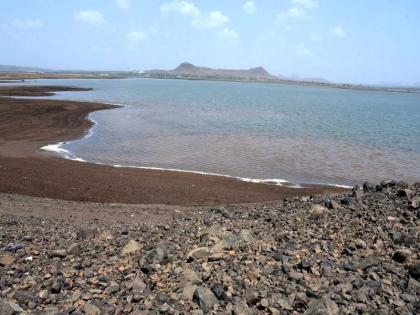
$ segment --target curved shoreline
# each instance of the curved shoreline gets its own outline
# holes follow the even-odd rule
[[[94,111],[115,108],[109,104],[39,99],[16,99],[0,96],[0,192],[69,200],[109,203],[156,204],[181,205],[206,205],[248,203],[271,201],[305,195],[344,191],[344,189],[317,185],[309,185],[299,189],[246,182],[220,176],[210,176],[181,172],[132,168],[122,168],[67,160],[42,152],[39,148],[49,144],[77,139],[92,127],[92,122],[88,120],[88,115]],[[30,93],[24,90],[25,96],[38,95],[66,89],[68,87],[55,87],[49,91],[44,85],[41,92],[32,86]],[[9,87],[9,93],[0,93],[8,96],[23,95],[21,86],[17,91]]]

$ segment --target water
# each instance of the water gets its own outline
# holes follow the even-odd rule
[[[61,92],[53,98],[97,101],[129,105],[123,108],[92,113],[90,118],[97,122],[90,136],[67,144],[62,147],[79,158],[97,163],[177,169],[224,174],[233,176],[260,179],[280,179],[295,183],[323,183],[343,185],[359,184],[366,180],[401,179],[408,181],[420,180],[420,94],[410,94],[362,91],[288,85],[200,81],[142,79],[127,79],[123,80],[40,80],[37,84],[69,85],[94,88],[94,92]]]

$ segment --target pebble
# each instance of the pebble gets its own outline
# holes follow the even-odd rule
[[[324,314],[416,314],[420,289],[418,209],[413,206],[413,201],[420,200],[420,184],[385,182],[378,185],[369,184],[341,194],[313,196],[263,204],[230,206],[211,210],[203,207],[189,213],[187,218],[178,213],[176,218],[164,222],[144,224],[90,221],[79,224],[70,221],[0,214],[0,231],[2,246],[0,253],[0,314],[62,314]]]

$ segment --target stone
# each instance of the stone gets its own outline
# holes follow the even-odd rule
[[[409,275],[417,281],[420,281],[420,263],[415,263],[417,264],[413,264],[408,267],[408,271]]]
[[[71,244],[67,249],[67,253],[68,255],[72,255],[76,256],[80,255],[81,251],[81,248],[79,244],[75,243],[73,244]]]
[[[134,253],[141,249],[141,248],[140,244],[136,241],[132,239],[130,240],[129,240],[127,244],[122,248],[121,253],[122,255],[126,255]]]
[[[304,278],[303,273],[295,272],[292,271],[288,273],[289,280],[290,279],[294,281],[298,281],[303,279]]]
[[[360,269],[365,270],[373,266],[375,266],[379,264],[379,261],[377,257],[373,255],[369,255],[361,261],[358,267]]]
[[[240,241],[246,244],[251,243],[255,241],[255,239],[251,230],[247,229],[242,229],[239,234],[238,236]]]
[[[184,299],[188,301],[192,301],[193,299],[194,294],[198,286],[194,285],[187,284],[183,289],[182,291],[182,295],[183,299]]]
[[[337,210],[341,209],[341,207],[339,203],[333,200],[330,200],[328,204],[328,208],[330,209]]]
[[[217,298],[217,299],[221,300],[225,298],[226,297],[225,294],[224,288],[219,284],[214,284],[213,286],[212,284],[211,290]]]
[[[0,314],[3,315],[12,315],[25,313],[23,309],[18,305],[12,302],[0,299]]]
[[[393,255],[393,260],[397,261],[395,262],[403,263],[410,259],[411,253],[411,251],[407,249],[403,249],[396,251]]]
[[[5,251],[9,251],[15,253],[19,250],[24,248],[24,244],[18,243],[9,243],[9,245],[8,243],[4,249]]]
[[[217,299],[211,290],[205,287],[198,286],[196,289],[193,296],[193,300],[197,303],[204,312],[208,312],[212,310],[215,304],[219,304]]]
[[[3,266],[7,266],[13,264],[16,260],[16,258],[12,256],[8,255],[0,257],[0,265]]]
[[[366,182],[363,184],[363,188],[365,192],[368,192],[375,191],[375,185],[369,182]]]
[[[312,206],[309,213],[309,218],[312,219],[318,219],[324,217],[327,213],[328,215],[329,210],[325,207],[319,204],[316,204]]]
[[[85,304],[83,308],[84,309],[85,315],[99,315],[101,314],[101,310],[95,305],[88,303],[89,304]]]
[[[199,284],[202,282],[201,280],[193,270],[187,267],[184,267],[182,273],[182,278],[183,282],[194,284]]]
[[[49,254],[49,256],[53,258],[54,257],[65,258],[67,255],[67,250],[65,249],[59,249],[55,250],[52,250]]]
[[[142,293],[146,289],[147,285],[141,280],[137,278],[134,278],[130,283],[130,287],[131,287],[133,291]]]
[[[242,301],[234,305],[232,309],[232,314],[235,315],[253,315],[254,313],[248,306],[246,303],[247,302]]]
[[[312,299],[308,305],[307,309],[304,313],[304,315],[335,315],[339,313],[339,309],[336,303],[332,301],[329,297],[324,297],[321,299]]]
[[[46,300],[47,299],[49,295],[48,290],[41,290],[38,295],[38,297],[42,299],[42,300]]]
[[[207,259],[211,254],[211,252],[209,248],[205,247],[199,247],[192,250],[188,253],[188,257],[192,258],[194,260],[207,260]]]
[[[402,189],[398,191],[397,196],[400,197],[410,197],[412,195],[412,191],[409,189]]]

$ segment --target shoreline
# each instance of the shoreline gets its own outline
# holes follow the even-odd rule
[[[0,97],[0,192],[58,199],[107,203],[150,204],[189,205],[208,205],[264,202],[328,192],[340,192],[346,189],[341,188],[317,185],[309,185],[299,189],[270,185],[242,182],[236,179],[187,173],[144,169],[122,168],[68,160],[43,152],[40,148],[48,144],[68,141],[80,138],[92,127],[93,123],[87,119],[90,113],[99,110],[117,108],[107,104],[41,99],[16,99],[8,97]],[[2,95],[38,95],[68,89],[68,87],[53,87],[52,91],[43,85],[41,93],[36,87],[9,87],[9,92],[5,93],[5,88],[0,90]]]

